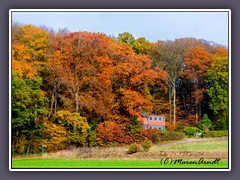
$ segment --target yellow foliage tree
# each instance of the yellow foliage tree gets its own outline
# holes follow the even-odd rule
[[[49,121],[47,121],[43,123],[44,129],[43,127],[42,133],[44,137],[43,142],[42,140],[42,145],[46,145],[46,150],[49,151],[55,151],[60,150],[66,147],[67,137],[66,138],[67,133],[66,128],[61,125],[57,125]]]
[[[85,146],[87,142],[88,130],[90,127],[88,123],[86,118],[79,115],[81,114],[77,113],[72,113],[68,111],[58,111],[55,116],[56,120],[57,123],[60,124],[66,128],[67,132],[67,140],[69,144],[74,144],[77,146]]]

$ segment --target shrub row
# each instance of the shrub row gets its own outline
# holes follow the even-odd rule
[[[160,140],[163,141],[176,140],[180,140],[184,138],[184,133],[181,132],[167,131],[166,132],[162,132],[160,135]]]

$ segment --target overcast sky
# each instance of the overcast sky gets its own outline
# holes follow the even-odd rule
[[[228,45],[228,12],[12,12],[12,18],[13,22],[17,22],[23,24],[32,24],[37,26],[44,25],[58,31],[59,28],[66,28],[70,31],[80,31],[99,32],[116,36],[120,33],[127,32],[133,34],[135,38],[142,37],[146,37],[149,41],[154,42],[158,40],[173,40],[176,38],[193,37],[198,39],[202,39],[226,46]]]

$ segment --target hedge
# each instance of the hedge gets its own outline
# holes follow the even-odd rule
[[[224,130],[220,131],[211,131],[208,133],[204,134],[205,137],[221,137],[228,136],[228,130]]]

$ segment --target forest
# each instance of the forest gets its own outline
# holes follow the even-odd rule
[[[31,25],[24,25],[13,23],[11,31],[11,60],[12,64],[11,99],[12,152],[14,155],[39,153],[45,144],[47,153],[73,147],[115,146],[140,142],[147,138],[154,140],[155,135],[164,132],[154,129],[143,129],[141,123],[131,112],[145,112],[151,114],[160,114],[166,116],[166,132],[181,132],[184,128],[202,126],[202,120],[212,123],[208,130],[228,130],[229,82],[228,65],[228,48],[202,39],[190,38],[181,38],[170,40],[151,42],[144,37],[135,38],[131,33],[127,32],[120,33],[117,37],[99,33],[81,31],[77,32],[71,32],[66,29],[61,29],[57,32],[45,26],[39,27]]]

